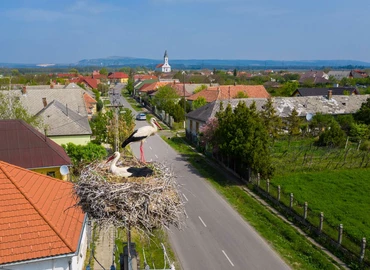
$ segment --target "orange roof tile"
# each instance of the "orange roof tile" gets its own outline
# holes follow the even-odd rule
[[[116,79],[129,78],[129,77],[126,73],[122,72],[115,72],[111,73],[108,77],[110,79]]]
[[[148,80],[152,79],[153,80],[157,80],[158,78],[157,76],[148,74],[137,74],[135,75],[134,76],[134,80],[139,80],[137,79],[144,80]]]
[[[232,99],[236,98],[236,97],[239,92],[243,92],[245,94],[250,98],[266,98],[270,97],[269,93],[266,90],[263,85],[224,85],[218,86],[210,87],[195,94],[189,97],[188,100],[194,100],[201,96],[205,98],[207,102],[212,102],[216,100],[225,100],[230,98]]]
[[[97,102],[97,101],[86,92],[83,95],[84,100],[86,108],[88,113],[90,114],[92,113],[92,109]]]
[[[168,82],[154,82],[154,83],[147,85],[145,85],[138,91],[143,92],[153,92],[157,90],[158,88],[172,83]]]
[[[81,209],[73,207],[78,201],[72,195],[73,187],[72,183],[60,180],[37,173],[0,161],[0,250],[0,268],[1,264],[73,253],[77,250],[85,216]]]

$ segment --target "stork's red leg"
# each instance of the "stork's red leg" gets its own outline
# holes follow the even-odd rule
[[[144,155],[143,145],[143,141],[141,141],[140,146],[140,153],[141,155],[140,159],[142,163],[146,163]]]

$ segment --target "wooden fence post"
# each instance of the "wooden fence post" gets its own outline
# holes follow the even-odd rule
[[[360,262],[362,262],[364,258],[365,254],[366,244],[366,238],[364,238],[366,237],[362,238],[361,251],[360,258]]]
[[[260,173],[257,173],[257,186],[260,187]]]
[[[340,246],[342,242],[343,228],[343,224],[340,224],[338,230],[338,243]]]
[[[269,178],[268,180],[267,178],[266,185],[266,189],[268,194],[269,194],[270,186]]]
[[[280,185],[278,185],[277,190],[277,197],[278,203],[280,201],[281,189]]]
[[[293,193],[290,193],[290,208],[293,208],[293,201],[294,197]]]
[[[319,232],[321,233],[323,229],[324,214],[322,211],[320,214]]]
[[[304,214],[303,217],[305,221],[307,218],[308,203],[306,201],[304,204]]]

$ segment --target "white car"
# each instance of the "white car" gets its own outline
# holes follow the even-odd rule
[[[144,120],[145,122],[146,118],[146,114],[144,113],[139,113],[136,117],[137,120]]]

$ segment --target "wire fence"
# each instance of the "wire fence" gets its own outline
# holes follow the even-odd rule
[[[366,238],[359,239],[347,233],[345,229],[345,224],[330,224],[325,218],[325,213],[318,213],[312,210],[309,206],[309,202],[299,202],[294,198],[294,194],[285,192],[284,187],[274,185],[266,179],[261,179],[258,174],[253,174],[249,168],[238,160],[215,152],[212,156],[227,169],[237,175],[242,180],[252,187],[255,192],[259,194],[262,198],[287,218],[291,220],[309,235],[315,239],[319,243],[348,264],[361,269],[370,269],[370,248],[366,244]]]

